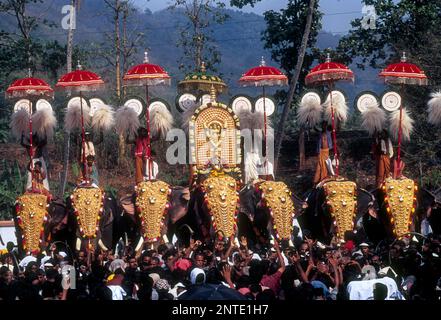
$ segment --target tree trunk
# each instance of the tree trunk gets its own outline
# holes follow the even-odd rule
[[[70,133],[64,130],[63,147],[63,170],[60,179],[60,183],[58,192],[58,196],[62,199],[65,192],[68,175],[69,169],[70,140]],[[70,25],[68,30],[67,51],[66,63],[67,65],[67,71],[68,73],[72,71],[73,42],[74,30],[72,27],[72,14],[71,16]],[[71,0],[71,6],[76,9],[77,0]]]
[[[305,136],[305,132],[303,128],[301,128],[299,134],[299,138],[298,142],[299,146],[299,171],[301,171],[305,170],[306,161],[305,154],[305,146],[304,142]]]
[[[115,67],[116,87],[116,91],[118,102],[120,102],[121,96],[121,69],[120,60],[121,54],[120,31],[120,20],[119,22],[120,16],[120,0],[115,0],[115,14],[114,18],[115,26],[115,53],[116,51],[115,58]]]
[[[307,47],[309,37],[311,29],[314,11],[315,4],[315,0],[310,0],[309,5],[307,19],[299,53],[294,73],[290,83],[290,87],[286,103],[285,103],[280,121],[278,127],[278,129],[275,141],[275,158],[274,171],[276,172],[278,168],[278,163],[283,137],[284,139],[284,126],[287,119],[288,113],[292,103],[298,81],[303,63]]]

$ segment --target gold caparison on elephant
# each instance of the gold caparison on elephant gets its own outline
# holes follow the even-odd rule
[[[161,228],[163,224],[163,220],[169,207],[169,197],[171,193],[170,186],[166,183],[157,179],[156,181],[150,181],[140,182],[136,187],[136,207],[141,219],[141,223],[143,232],[144,240],[151,242],[158,241],[161,235]]]
[[[44,231],[44,224],[47,218],[47,214],[48,200],[46,195],[35,193],[25,193],[17,198],[16,202],[17,222],[22,231],[22,242],[23,248],[26,252],[41,251],[42,236]]]
[[[401,238],[410,231],[410,226],[412,223],[413,214],[415,213],[416,201],[416,192],[418,188],[413,180],[406,178],[397,179],[387,178],[382,185],[382,189],[385,195],[384,199],[386,207],[386,210],[389,216],[391,224],[392,224],[394,233],[397,238]]]
[[[265,181],[260,183],[258,187],[262,194],[263,203],[270,211],[276,236],[279,240],[286,239],[290,240],[293,229],[293,220],[295,213],[294,203],[292,199],[292,194],[288,187],[284,182],[272,181]]]

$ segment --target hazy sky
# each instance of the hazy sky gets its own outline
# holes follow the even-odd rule
[[[362,7],[361,0],[321,0],[319,1],[321,9],[324,14],[322,22],[324,31],[329,31],[335,33],[345,33],[350,27],[350,21],[358,17],[362,17]],[[250,6],[241,9],[246,12],[252,12],[257,14],[261,14],[265,11],[270,10],[279,10],[286,6],[287,0],[262,0],[253,8]],[[139,6],[147,7],[152,11],[162,10],[174,1],[168,0],[134,0]]]

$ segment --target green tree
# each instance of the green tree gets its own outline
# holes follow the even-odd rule
[[[184,10],[185,15],[188,19],[187,25],[183,27],[180,33],[180,38],[178,45],[183,49],[184,53],[179,62],[179,68],[185,72],[192,71],[199,68],[203,60],[208,70],[216,71],[216,66],[221,60],[220,53],[216,46],[213,38],[211,26],[224,23],[228,16],[223,10],[226,6],[222,1],[214,0],[175,0],[170,9],[180,8]]]

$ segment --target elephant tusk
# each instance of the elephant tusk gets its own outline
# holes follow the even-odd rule
[[[144,242],[144,240],[142,236],[141,236],[135,249],[135,252],[139,251],[141,248]]]
[[[107,251],[108,251],[108,249],[104,244],[100,238],[98,241],[98,244],[102,250]]]
[[[80,251],[81,249],[81,240],[78,238],[77,237],[76,243],[76,247],[75,247],[77,251]]]

